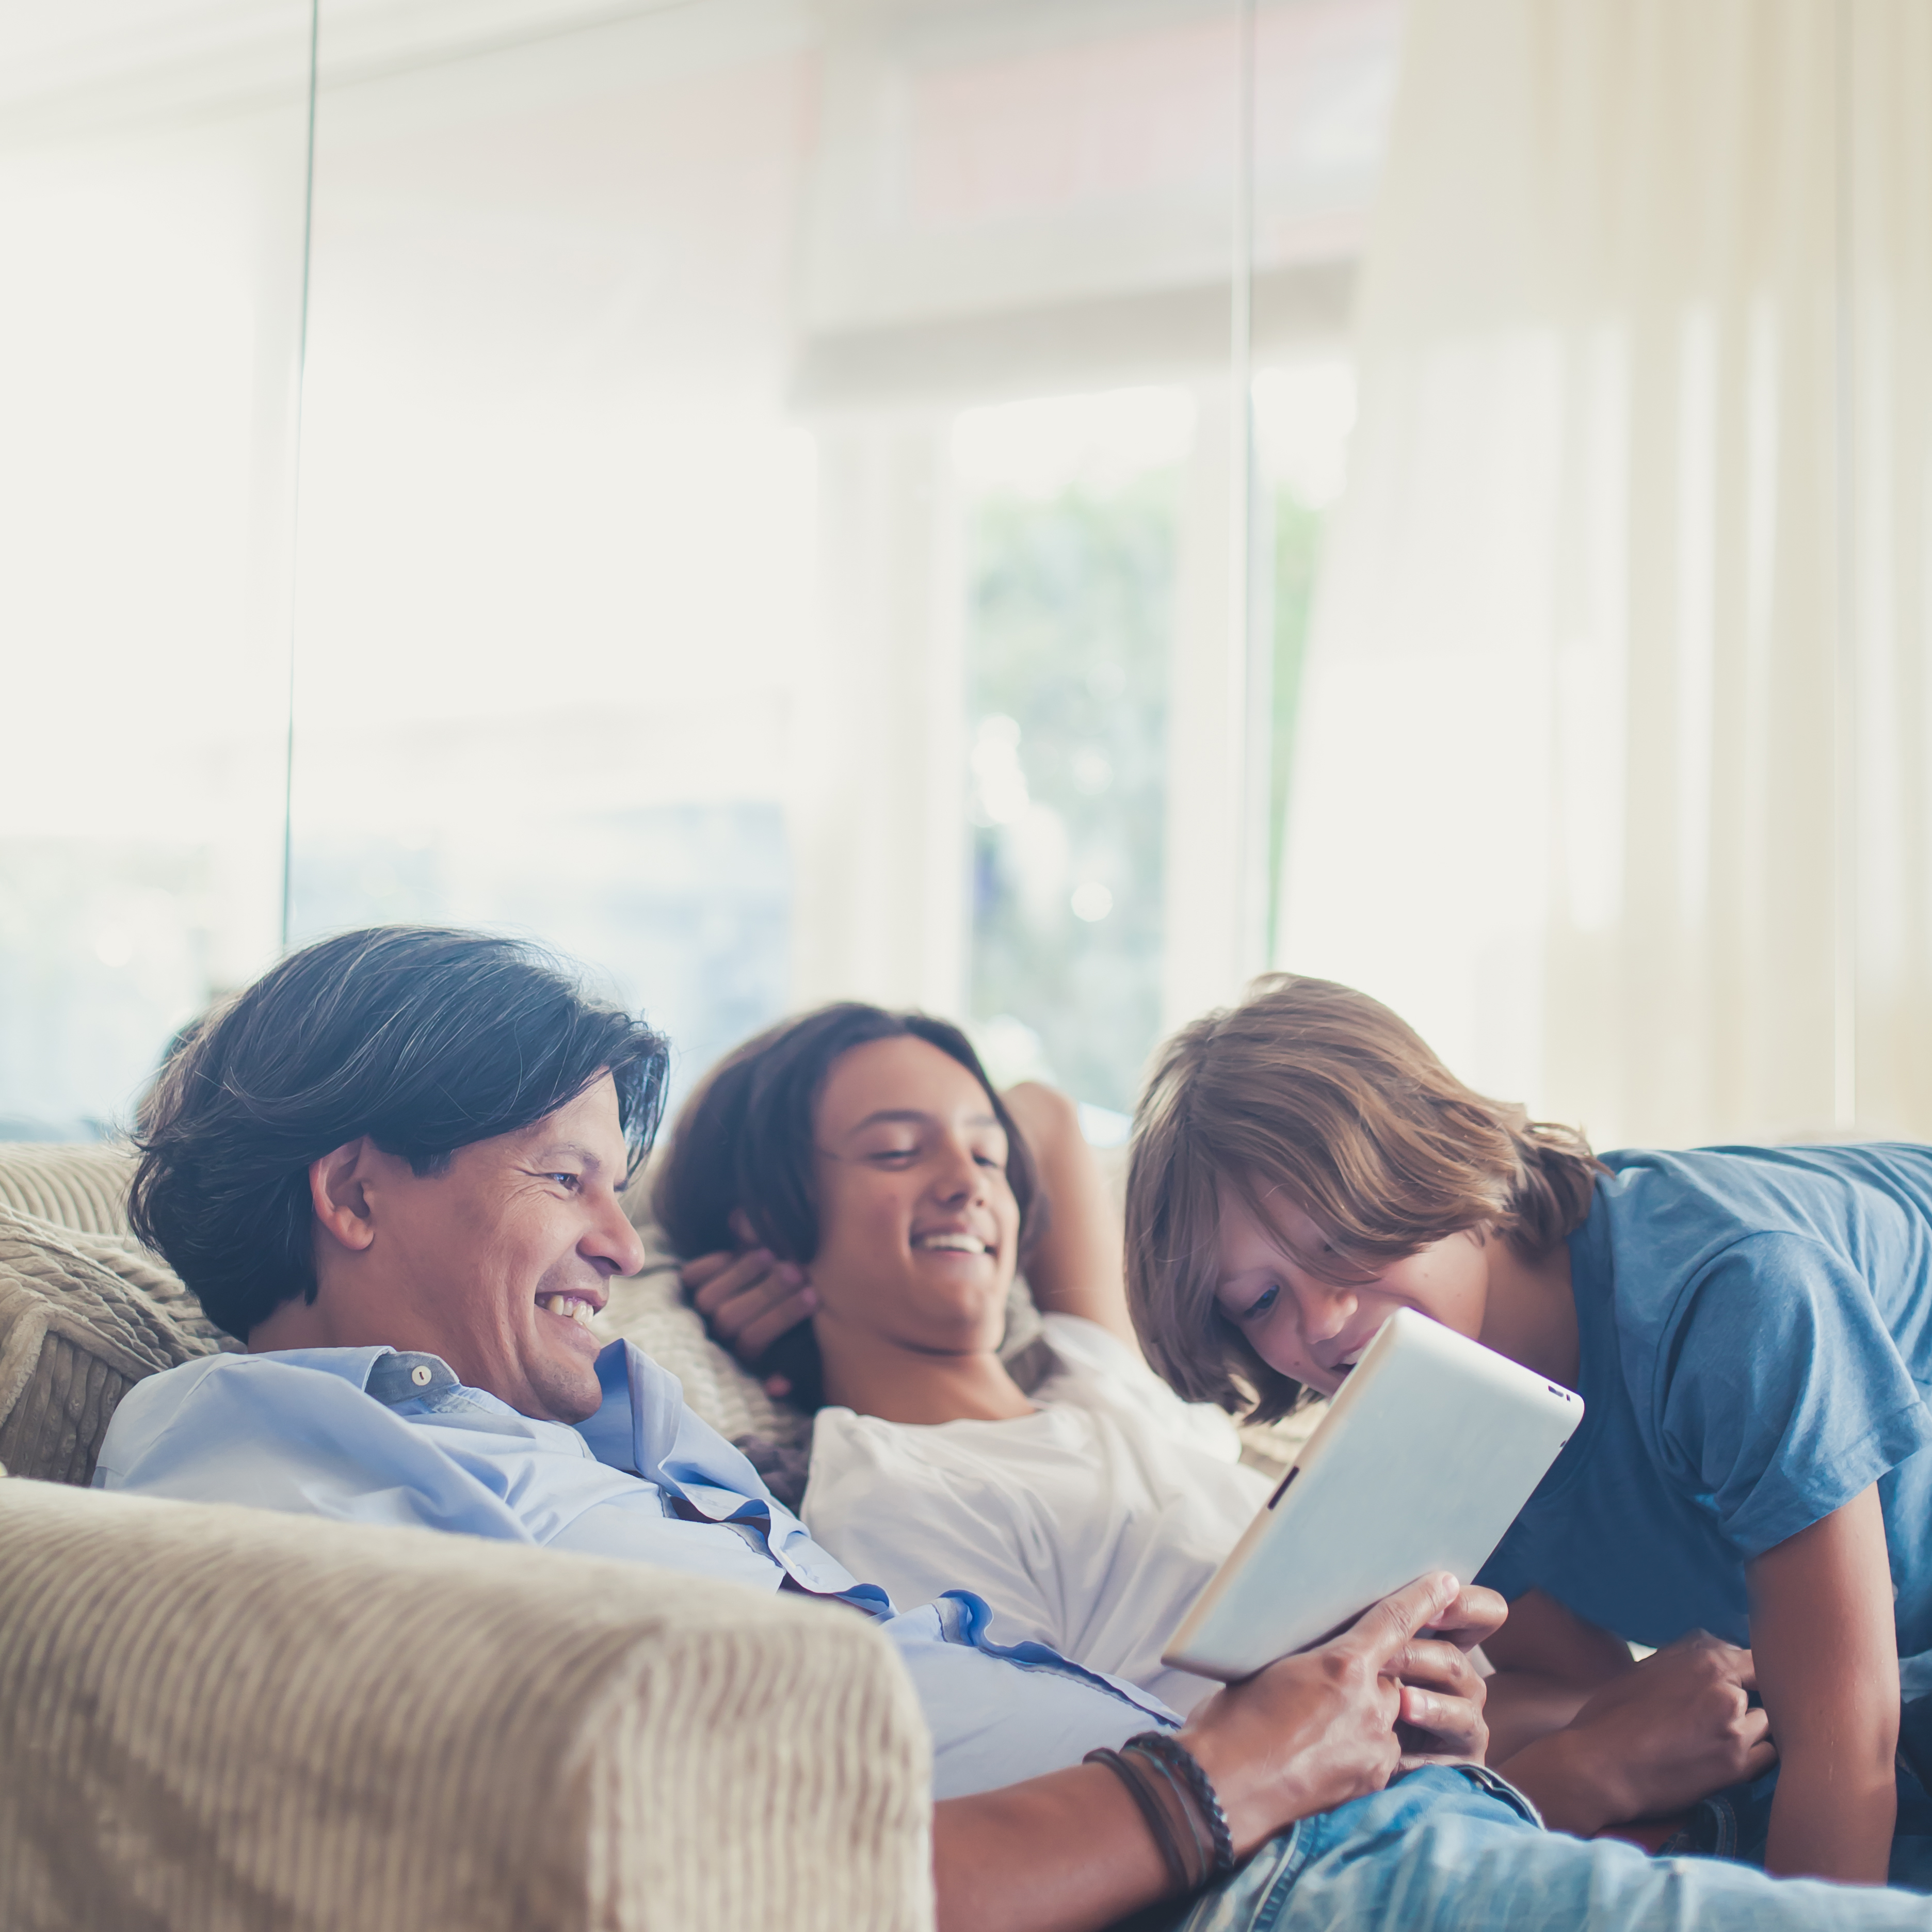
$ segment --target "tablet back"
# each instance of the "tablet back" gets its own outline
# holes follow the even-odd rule
[[[1585,1408],[1580,1396],[1412,1310],[1400,1310],[1382,1328],[1274,1493],[1178,1627],[1162,1658],[1166,1664],[1232,1682],[1331,1635],[1377,1600],[1426,1573],[1445,1569],[1471,1581],[1580,1423]]]

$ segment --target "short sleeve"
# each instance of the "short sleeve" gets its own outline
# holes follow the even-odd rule
[[[1520,1516],[1473,1580],[1479,1586],[1496,1591],[1511,1604],[1534,1586],[1534,1576],[1527,1546],[1530,1538]]]
[[[1838,1509],[1908,1456],[1932,1444],[1932,1418],[1862,1276],[1833,1249],[1804,1236],[1780,1232],[1750,1235],[1724,1250],[1688,1282],[1655,1355],[1652,1409],[1664,1464],[1675,1480],[1714,1510],[1728,1538],[1748,1561]]]

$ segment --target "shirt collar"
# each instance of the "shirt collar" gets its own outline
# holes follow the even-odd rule
[[[264,1357],[293,1366],[332,1375],[351,1384],[386,1406],[395,1410],[409,1403],[460,1394],[472,1402],[497,1408],[506,1414],[514,1413],[486,1391],[466,1388],[443,1359],[428,1352],[399,1351],[384,1344],[351,1348],[320,1348],[267,1352]]]
[[[461,1388],[459,1379],[441,1358],[424,1352],[392,1351],[379,1356],[370,1365],[363,1385],[364,1392],[387,1407],[395,1408],[410,1401],[428,1400]]]

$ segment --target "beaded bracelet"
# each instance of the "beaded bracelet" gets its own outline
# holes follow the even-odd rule
[[[1100,1748],[1087,1754],[1082,1762],[1102,1763],[1114,1773],[1132,1797],[1161,1852],[1175,1892],[1186,1895],[1197,1888],[1183,1856],[1164,1807],[1138,1769],[1119,1750]]]
[[[1203,1882],[1222,1878],[1234,1871],[1235,1863],[1231,1831],[1210,1779],[1190,1750],[1169,1732],[1149,1731],[1130,1737],[1122,1748],[1126,1752],[1138,1752],[1171,1769],[1184,1783],[1212,1834],[1214,1858]]]

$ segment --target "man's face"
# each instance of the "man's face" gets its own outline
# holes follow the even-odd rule
[[[608,1300],[608,1280],[642,1265],[643,1246],[618,1202],[628,1161],[614,1082],[606,1073],[576,1098],[530,1127],[459,1148],[441,1174],[417,1177],[406,1161],[362,1144],[357,1172],[370,1234],[352,1268],[332,1268],[327,1252],[317,1252],[325,1302],[340,1288],[342,1312],[369,1340],[440,1355],[465,1384],[486,1390],[530,1418],[574,1423],[596,1412],[602,1398],[594,1364],[601,1345],[586,1324]],[[325,1226],[316,1236],[322,1251],[332,1239]]]

